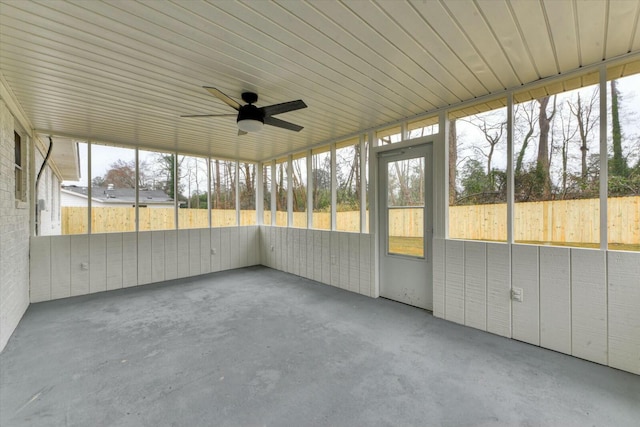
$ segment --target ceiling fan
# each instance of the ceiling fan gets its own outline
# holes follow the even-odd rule
[[[279,114],[305,108],[308,106],[301,100],[292,101],[263,107],[258,107],[254,105],[258,99],[258,94],[251,92],[244,92],[241,96],[246,105],[242,105],[219,90],[213,87],[204,86],[209,92],[239,112],[237,114],[238,135],[244,135],[250,132],[256,132],[261,130],[265,124],[298,132],[304,127],[273,117],[273,116]],[[205,114],[201,115],[183,115],[180,117],[229,117],[236,116],[236,114]]]

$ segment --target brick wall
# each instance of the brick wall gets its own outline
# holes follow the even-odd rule
[[[14,150],[14,118],[2,99],[0,99],[0,351],[2,351],[28,306],[29,302],[29,212],[28,203],[17,208],[15,199]],[[24,150],[30,149],[25,135],[23,139]],[[28,162],[24,162],[23,168],[27,174],[28,168]],[[29,155],[24,155],[27,160]]]

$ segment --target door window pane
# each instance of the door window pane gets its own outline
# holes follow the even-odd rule
[[[388,233],[388,253],[392,254],[424,257],[424,227],[425,181],[424,158],[418,158],[388,162],[387,172],[387,211]]]

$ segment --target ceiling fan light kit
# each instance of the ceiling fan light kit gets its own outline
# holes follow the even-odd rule
[[[217,89],[212,87],[205,86],[204,88],[231,107],[238,111],[237,118],[237,124],[239,131],[238,135],[243,135],[247,133],[260,131],[265,124],[298,132],[304,128],[303,127],[271,116],[300,109],[307,108],[307,105],[301,100],[292,101],[263,107],[258,107],[253,105],[258,99],[258,94],[251,92],[246,92],[242,93],[242,100],[248,104],[243,106]],[[219,114],[208,115],[205,114],[201,115],[184,115],[181,117],[216,117],[229,116],[226,114]]]

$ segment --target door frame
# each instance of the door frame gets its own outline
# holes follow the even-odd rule
[[[382,211],[380,196],[378,161],[380,153],[405,149],[410,149],[429,144],[431,147],[431,188],[428,189],[431,196],[431,205],[428,209],[431,220],[431,230],[425,230],[425,239],[429,239],[431,249],[427,255],[432,266],[430,280],[433,285],[433,241],[436,217],[436,197],[435,186],[437,179],[437,174],[435,170],[436,147],[441,136],[440,132],[435,134],[382,146],[372,146],[370,149],[369,159],[370,179],[369,183],[370,187],[370,211],[374,211],[370,221],[370,232],[373,236],[375,272],[375,293],[373,297],[380,297],[380,282],[381,254],[387,249],[380,246],[381,237],[379,236]]]

